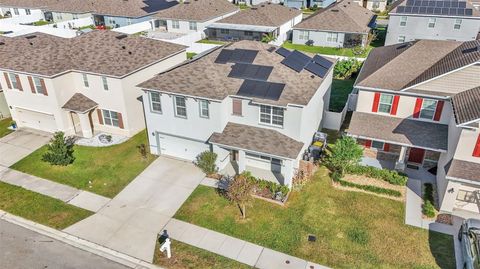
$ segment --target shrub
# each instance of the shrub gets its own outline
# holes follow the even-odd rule
[[[435,217],[436,213],[436,210],[434,206],[434,202],[433,185],[430,183],[425,183],[424,186],[423,201],[424,201],[422,209],[424,215],[430,218]]]
[[[371,166],[365,166],[356,164],[358,165],[347,166],[346,172],[351,174],[364,175],[373,178],[380,179],[389,183],[395,185],[405,186],[407,182],[408,178],[405,174],[392,170],[385,169],[381,169]]]
[[[201,153],[196,157],[196,163],[195,161],[196,166],[200,168],[205,174],[210,175],[214,174],[218,171],[218,167],[216,165],[217,154],[213,152],[209,151],[205,151]]]
[[[143,159],[147,159],[147,149],[145,144],[142,144],[136,147],[139,149],[139,152]]]
[[[244,171],[241,175],[244,177],[253,184],[256,188],[261,190],[266,189],[268,189],[271,193],[273,198],[273,195],[278,192],[281,192],[283,196],[287,195],[290,190],[288,186],[282,185],[275,182],[269,181],[254,177],[249,171]]]
[[[42,155],[42,160],[49,163],[53,165],[60,165],[65,166],[74,162],[75,158],[73,155],[74,151],[73,147],[74,145],[74,137],[69,137],[65,138],[64,133],[62,132],[56,132],[50,142],[47,146],[47,152]]]
[[[344,60],[337,61],[337,62],[334,68],[334,77],[338,79],[347,79],[358,73],[363,63],[355,59],[346,59]]]
[[[435,207],[433,205],[429,200],[425,200],[423,206],[423,214],[428,217],[430,218],[435,217],[436,213]]]
[[[350,229],[349,229],[347,233],[347,237],[353,242],[361,245],[365,245],[368,244],[369,240],[369,236],[368,232],[363,229],[359,227],[354,227]]]
[[[330,155],[328,156],[327,163],[331,169],[339,172],[342,177],[346,168],[353,165],[357,165],[361,158],[363,154],[363,150],[356,142],[353,138],[345,136],[337,140],[332,150]]]

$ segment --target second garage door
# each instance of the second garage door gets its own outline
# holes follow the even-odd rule
[[[174,157],[191,161],[195,160],[198,154],[211,148],[208,144],[183,138],[157,133],[157,140],[159,144],[159,149],[160,155],[166,155]]]
[[[56,123],[55,118],[52,114],[43,113],[30,110],[17,108],[16,110],[17,114],[17,124],[21,127],[25,127],[44,131],[49,132],[54,132],[58,130]]]

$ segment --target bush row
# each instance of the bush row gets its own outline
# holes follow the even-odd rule
[[[246,171],[241,174],[244,176],[249,180],[254,183],[255,186],[259,189],[268,189],[272,194],[273,195],[278,192],[281,192],[283,196],[287,195],[290,189],[289,190],[288,186],[282,185],[279,184],[274,182],[261,179],[253,176],[249,171]]]
[[[405,186],[407,182],[408,178],[406,174],[392,170],[385,169],[381,169],[374,167],[370,166],[356,165],[346,167],[346,172],[351,174],[362,175],[367,176],[373,178],[380,179],[389,183],[395,185]]]
[[[383,194],[396,197],[401,197],[401,193],[398,191],[379,187],[370,185],[362,185],[342,180],[340,174],[337,172],[333,172],[332,175],[332,179],[336,182],[337,182],[342,186],[355,188],[379,194]]]
[[[423,201],[424,201],[422,210],[424,215],[431,218],[435,216],[436,215],[436,211],[434,205],[433,185],[430,183],[425,183],[424,186]]]

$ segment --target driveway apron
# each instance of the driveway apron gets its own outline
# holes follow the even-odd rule
[[[38,131],[36,131],[25,129],[21,129],[23,130],[18,130],[4,137],[0,138],[0,169],[11,166],[31,153],[46,144],[50,140],[51,134]]]

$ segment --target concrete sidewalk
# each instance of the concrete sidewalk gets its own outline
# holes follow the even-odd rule
[[[111,199],[86,191],[80,190],[70,186],[65,185],[17,171],[9,168],[5,168],[0,171],[0,181],[17,186],[21,187],[28,190],[61,200],[67,203],[90,211],[97,212],[108,203]]]

